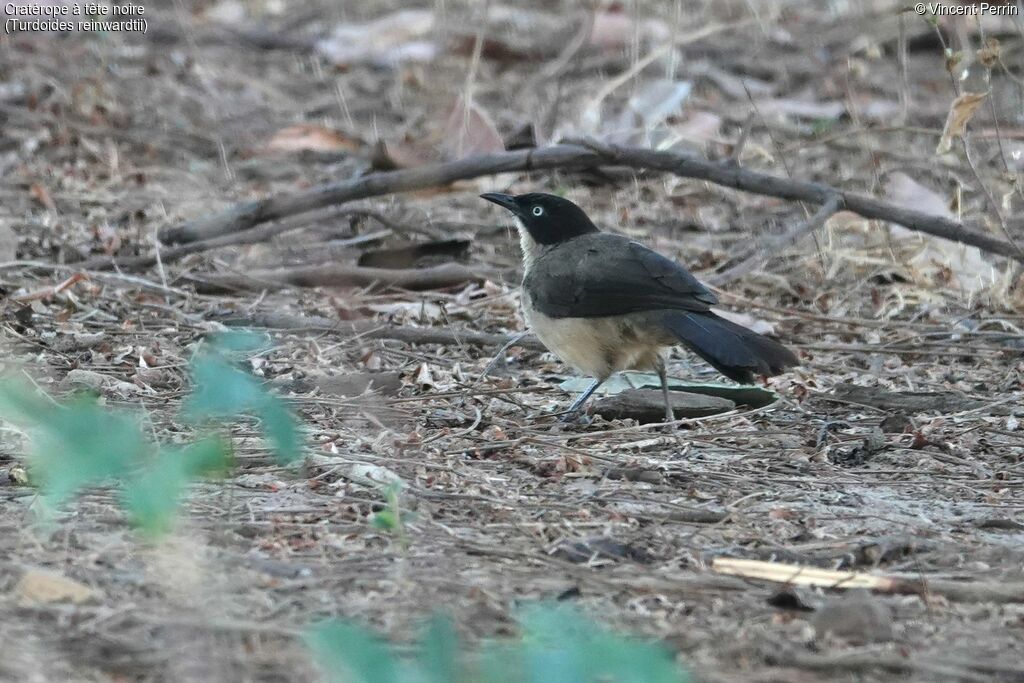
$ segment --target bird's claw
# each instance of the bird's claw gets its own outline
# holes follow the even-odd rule
[[[558,421],[563,424],[577,424],[583,426],[590,426],[594,419],[584,411],[578,409],[574,410],[569,410],[558,413],[551,414],[558,417]]]

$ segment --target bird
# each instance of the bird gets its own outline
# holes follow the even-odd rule
[[[594,380],[564,412],[563,419],[574,419],[589,397],[614,373],[625,370],[654,370],[660,378],[667,422],[674,420],[662,349],[681,343],[727,378],[742,384],[751,384],[756,376],[774,376],[799,363],[793,351],[776,341],[723,318],[710,310],[719,300],[682,265],[625,236],[600,230],[582,208],[566,198],[544,193],[519,194],[485,193],[480,197],[512,212],[518,231],[524,268],[521,302],[526,322],[549,352]]]

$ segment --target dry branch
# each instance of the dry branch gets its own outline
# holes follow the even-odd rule
[[[247,229],[260,223],[358,199],[449,184],[456,181],[508,172],[556,169],[582,170],[615,165],[668,172],[678,176],[699,179],[752,193],[821,205],[838,196],[845,208],[866,218],[889,221],[917,231],[971,245],[992,253],[1024,261],[1024,254],[1009,242],[995,238],[950,219],[909,209],[865,195],[845,191],[827,184],[792,180],[738,167],[729,160],[716,162],[689,154],[610,145],[588,140],[581,142],[476,156],[456,161],[369,175],[353,180],[323,185],[300,193],[276,195],[262,200],[243,203],[223,213],[190,221],[161,231],[160,240],[171,243],[186,243]]]
[[[446,328],[428,327],[390,326],[375,320],[341,321],[321,317],[271,313],[260,313],[247,316],[223,319],[225,325],[240,327],[255,327],[295,332],[302,331],[319,331],[343,337],[360,337],[366,339],[388,339],[410,343],[430,343],[456,345],[489,346],[502,346],[510,340],[519,338],[516,345],[533,350],[544,350],[543,346],[535,336],[507,335]]]
[[[122,257],[112,256],[101,256],[67,264],[77,269],[86,270],[101,270],[118,269],[131,270],[147,268],[159,262],[165,264],[177,261],[191,254],[203,252],[227,246],[261,243],[287,232],[306,227],[311,224],[330,221],[347,216],[369,216],[383,222],[377,213],[361,209],[333,207],[329,210],[314,214],[300,214],[281,221],[172,247],[162,249],[157,253],[146,255]]]
[[[500,274],[488,269],[475,269],[453,262],[427,268],[389,269],[334,264],[290,267],[236,273],[195,276],[195,282],[198,292],[209,292],[232,290],[276,290],[287,286],[310,287],[326,286],[341,287],[386,287],[413,290],[441,289],[461,285],[468,282],[500,279]]]
[[[939,594],[950,600],[962,602],[982,602],[1013,603],[1024,602],[1024,582],[962,582],[946,580],[925,580],[880,576],[859,572],[828,570],[801,565],[732,558],[715,558],[712,565],[714,571],[729,575],[788,584],[833,589],[847,589],[860,588],[884,593],[921,595]]]
[[[367,175],[354,180],[322,185],[296,194],[281,194],[261,200],[243,203],[220,214],[187,222],[160,232],[159,238],[166,243],[185,243],[246,229],[258,224],[336,204],[383,195],[446,185],[456,181],[507,172],[515,172],[536,169],[571,168],[592,168],[600,165],[600,157],[594,152],[575,146],[556,146],[476,156],[452,162],[428,165],[415,168]]]
[[[973,230],[961,223],[944,217],[912,210],[862,194],[849,192],[821,183],[790,180],[742,168],[727,162],[715,162],[690,155],[664,151],[608,145],[586,140],[586,148],[598,152],[608,163],[668,172],[682,177],[699,178],[716,184],[757,194],[823,205],[835,196],[841,197],[844,208],[866,218],[892,222],[913,230],[974,246],[996,254],[1024,261],[1024,254],[1010,243]]]

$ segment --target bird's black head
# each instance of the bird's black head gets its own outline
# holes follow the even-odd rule
[[[480,196],[511,211],[518,219],[534,241],[542,245],[556,244],[584,234],[598,232],[598,229],[582,209],[569,200],[553,195],[541,193],[531,193],[514,196],[500,193],[487,193]]]

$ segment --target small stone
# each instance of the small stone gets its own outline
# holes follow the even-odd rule
[[[88,586],[57,573],[40,569],[30,569],[24,574],[15,587],[15,592],[19,597],[22,604],[29,604],[68,602],[75,604],[80,604],[89,601],[97,596],[97,592]]]
[[[856,645],[889,641],[895,638],[892,625],[893,614],[887,606],[869,593],[863,592],[855,592],[843,598],[826,603],[815,615],[812,622],[817,637],[821,638],[829,635]]]
[[[74,369],[69,371],[61,383],[66,388],[70,388],[87,389],[98,392],[101,388],[106,380],[105,376],[97,372],[81,369]]]

